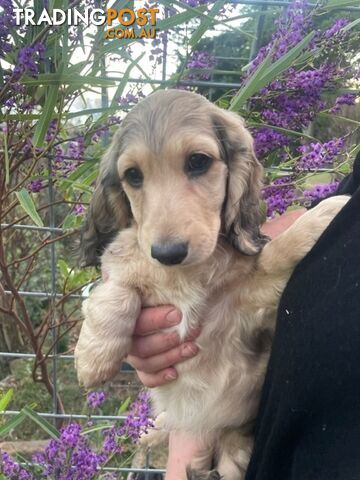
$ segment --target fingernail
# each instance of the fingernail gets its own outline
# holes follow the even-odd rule
[[[184,357],[191,357],[197,354],[199,349],[198,348],[196,344],[192,343],[186,343],[188,344],[184,344],[181,349],[181,356]]]
[[[186,338],[188,340],[193,339],[197,337],[198,337],[201,332],[201,327],[197,327],[190,330],[189,333]]]
[[[176,379],[177,377],[177,375],[175,371],[171,372],[169,372],[165,374],[164,379],[167,381],[172,381]]]
[[[166,319],[168,326],[173,326],[179,324],[181,321],[182,316],[181,312],[176,309],[173,309],[166,315]]]

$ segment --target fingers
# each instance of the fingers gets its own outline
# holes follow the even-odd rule
[[[176,347],[162,353],[145,358],[138,357],[130,354],[127,358],[127,362],[131,364],[136,370],[146,373],[156,373],[175,364],[195,356],[198,351],[197,345],[191,342],[186,342]]]
[[[177,372],[173,365],[192,357],[198,353],[198,346],[192,341],[202,332],[199,328],[191,331],[184,343],[180,343],[180,339],[177,332],[164,332],[159,330],[175,326],[181,322],[181,313],[172,306],[159,306],[161,307],[144,308],[139,316],[134,333],[132,346],[126,361],[136,369],[140,380],[144,385],[150,388],[162,385],[176,379],[177,377]]]
[[[135,335],[147,335],[158,330],[174,326],[180,323],[182,317],[181,312],[177,310],[172,306],[161,306],[157,307],[146,308],[142,309],[141,313],[137,321],[135,329]]]
[[[158,332],[160,333],[155,333],[144,336],[134,336],[132,346],[130,351],[130,355],[136,356],[141,358],[145,358],[162,353],[166,351],[171,349],[180,344],[180,340],[177,332]]]
[[[175,368],[169,368],[155,373],[149,374],[139,371],[137,372],[139,379],[143,385],[148,388],[152,388],[160,386],[170,382],[176,379],[178,375]]]

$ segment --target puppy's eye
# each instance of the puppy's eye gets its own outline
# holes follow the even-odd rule
[[[130,185],[135,188],[139,188],[142,186],[143,182],[143,175],[140,169],[134,167],[126,170],[124,174],[124,178],[127,182]]]
[[[199,176],[205,174],[209,169],[212,162],[212,158],[205,154],[199,153],[194,153],[189,156],[186,162],[185,167],[185,171],[188,175],[193,176]]]

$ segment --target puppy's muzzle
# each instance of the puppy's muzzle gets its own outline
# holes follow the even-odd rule
[[[151,246],[151,256],[157,260],[161,263],[165,265],[173,265],[180,264],[186,257],[188,253],[188,244],[184,242],[175,242],[165,241],[167,242],[156,243]]]

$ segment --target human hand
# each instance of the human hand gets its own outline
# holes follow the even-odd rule
[[[302,215],[307,211],[305,208],[301,208],[287,212],[280,216],[268,221],[262,226],[261,231],[272,239],[276,237],[282,233],[286,230]]]
[[[159,386],[177,379],[177,372],[174,366],[178,363],[192,357],[197,354],[198,348],[193,340],[200,334],[200,330],[194,330],[182,344],[176,332],[164,332],[160,330],[180,324],[181,318],[181,313],[171,306],[161,306],[150,308],[144,308],[136,324],[132,347],[126,361],[137,370],[140,381],[149,388]],[[291,226],[307,209],[300,209],[291,211],[264,224],[261,231],[273,239]]]
[[[209,438],[201,437],[194,437],[191,433],[179,431],[171,431],[169,438],[169,451],[166,469],[166,475],[165,480],[178,480],[187,478],[185,470],[188,465],[199,471],[206,471],[211,469],[213,453],[213,444],[210,439],[212,435],[208,435]]]
[[[198,348],[194,341],[196,337],[200,334],[200,329],[193,330],[183,343],[176,332],[162,332],[161,329],[172,327],[180,323],[181,319],[181,313],[172,306],[158,306],[160,307],[144,308],[137,321],[133,339],[132,347],[126,361],[136,369],[140,380],[148,388],[159,386],[177,379],[177,372],[173,365],[192,357],[197,354]]]

